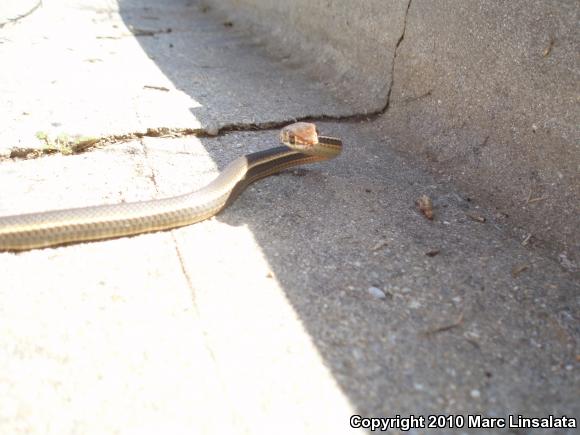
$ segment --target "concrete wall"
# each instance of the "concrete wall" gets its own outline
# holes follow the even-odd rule
[[[576,0],[549,1],[535,0],[490,1],[462,0],[398,0],[336,1],[212,0],[234,18],[252,24],[257,32],[271,34],[273,44],[303,53],[304,62],[312,63],[313,73],[332,82],[334,91],[357,112],[370,112],[383,107],[390,95],[389,108],[379,121],[389,145],[420,158],[432,171],[442,174],[484,203],[507,215],[514,228],[521,228],[521,236],[531,233],[537,240],[577,254],[580,241],[580,68],[578,52],[580,37],[577,28],[580,6]]]
[[[312,65],[313,73],[323,78],[331,79],[337,94],[348,102],[356,111],[373,111],[383,107],[389,90],[395,49],[403,31],[408,2],[399,0],[367,0],[363,1],[341,0],[326,1],[298,0],[288,1],[266,0],[206,0],[218,6],[233,18],[254,25],[256,34],[271,35],[280,48],[294,54],[299,53],[303,63]]]

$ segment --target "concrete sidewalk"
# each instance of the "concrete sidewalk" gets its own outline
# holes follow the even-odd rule
[[[511,238],[504,219],[392,151],[380,125],[372,122],[320,122],[321,132],[342,137],[346,147],[340,159],[270,177],[254,185],[217,218],[186,228],[128,238],[19,253],[0,253],[0,434],[264,433],[357,433],[348,425],[351,414],[386,417],[433,414],[554,416],[580,416],[578,393],[580,374],[578,281],[572,270]],[[0,126],[0,214],[156,198],[184,193],[204,185],[238,155],[277,145],[277,131],[267,125],[306,116],[354,114],[332,93],[333,85],[313,81],[297,56],[267,53],[254,37],[198,1],[91,1],[49,1],[29,18],[1,30]],[[424,193],[434,199],[435,219],[429,221],[418,211],[414,201]],[[441,433],[491,433],[487,430],[444,429]],[[231,131],[251,127],[259,131]]]

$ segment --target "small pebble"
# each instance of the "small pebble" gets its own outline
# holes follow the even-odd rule
[[[384,299],[386,298],[386,294],[380,289],[376,287],[373,286],[368,288],[368,292],[374,297],[378,299]]]
[[[472,389],[470,393],[470,396],[475,399],[480,397],[481,395],[480,391],[476,389]]]

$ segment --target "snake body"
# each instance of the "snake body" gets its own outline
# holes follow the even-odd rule
[[[330,159],[340,154],[342,147],[341,139],[318,135],[314,124],[300,122],[284,127],[280,134],[281,142],[286,145],[242,156],[230,163],[213,181],[203,188],[183,195],[147,201],[76,208],[0,217],[0,251],[19,251],[86,241],[115,238],[174,228],[199,222],[214,216],[234,201],[247,186],[255,181],[294,166]]]

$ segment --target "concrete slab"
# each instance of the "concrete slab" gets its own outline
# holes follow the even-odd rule
[[[200,224],[168,232],[12,254],[0,252],[0,432],[44,434],[103,433],[302,433],[356,433],[348,424],[350,415],[385,416],[438,413],[501,416],[510,413],[534,416],[579,415],[578,278],[540,252],[511,238],[503,218],[428,174],[390,149],[380,123],[320,123],[321,132],[344,138],[346,149],[339,159],[265,179],[248,190],[220,216]],[[154,198],[183,193],[203,185],[237,155],[277,145],[276,130],[224,133],[215,138],[181,137],[147,137],[122,143],[115,141],[79,155],[51,155],[29,160],[5,159],[0,162],[0,214]],[[307,115],[335,100],[321,93],[300,106],[298,100],[278,113],[265,98],[253,99],[246,87],[262,92],[265,78],[241,66],[236,80],[226,68],[215,70],[207,89],[208,100],[231,89],[234,96],[255,105],[247,109],[258,120]],[[158,28],[178,28],[194,7],[201,26],[215,27],[214,39],[191,38],[185,48],[207,43],[205,50],[217,50],[232,29],[211,21],[201,4],[171,1],[163,14],[150,3],[121,2],[128,16],[159,23]],[[108,135],[122,134],[123,116],[144,129],[171,118],[171,105],[158,106],[168,113],[149,117],[135,101],[145,101],[142,86],[131,98],[93,107],[95,131],[106,126]],[[151,46],[146,54],[130,35],[124,38],[127,59],[139,59],[118,72],[126,85],[148,76],[148,53],[157,59],[157,74],[172,86],[197,71],[188,63],[165,69],[160,46]],[[45,6],[78,23],[120,23],[112,2],[69,2]],[[260,69],[272,80],[283,72],[304,89],[309,77],[268,59],[259,47],[242,47],[240,53],[262,59]],[[228,119],[244,125],[220,95],[207,109],[208,119]],[[433,198],[435,217],[431,222],[418,211],[414,201],[424,193]],[[34,35],[38,25],[27,20],[13,29]],[[35,126],[17,118],[9,125],[25,133]],[[62,104],[73,104],[76,98],[63,87]],[[64,110],[60,103],[41,100],[51,111]],[[93,82],[114,73],[86,72]],[[43,80],[44,71],[37,69],[29,83]],[[14,91],[11,102],[32,101]],[[177,114],[189,112],[187,104],[175,105]],[[120,64],[105,62],[103,68],[120,68]],[[117,125],[102,121],[113,114]],[[86,53],[79,41],[78,56],[83,58]],[[195,99],[193,89],[183,94]]]
[[[59,143],[59,136],[102,137],[140,132],[157,127],[191,129],[206,127],[214,129],[227,124],[287,120],[309,113],[315,115],[323,113],[345,114],[352,112],[324,90],[324,84],[306,80],[300,74],[300,67],[288,68],[275,57],[257,50],[261,44],[248,40],[245,33],[206,18],[198,2],[171,1],[167,2],[103,1],[97,2],[45,2],[44,7],[22,24],[3,29],[0,53],[4,63],[11,66],[0,71],[3,100],[0,115],[4,121],[0,131],[0,155],[8,155],[13,148],[45,148]],[[255,87],[256,79],[262,85]]]

